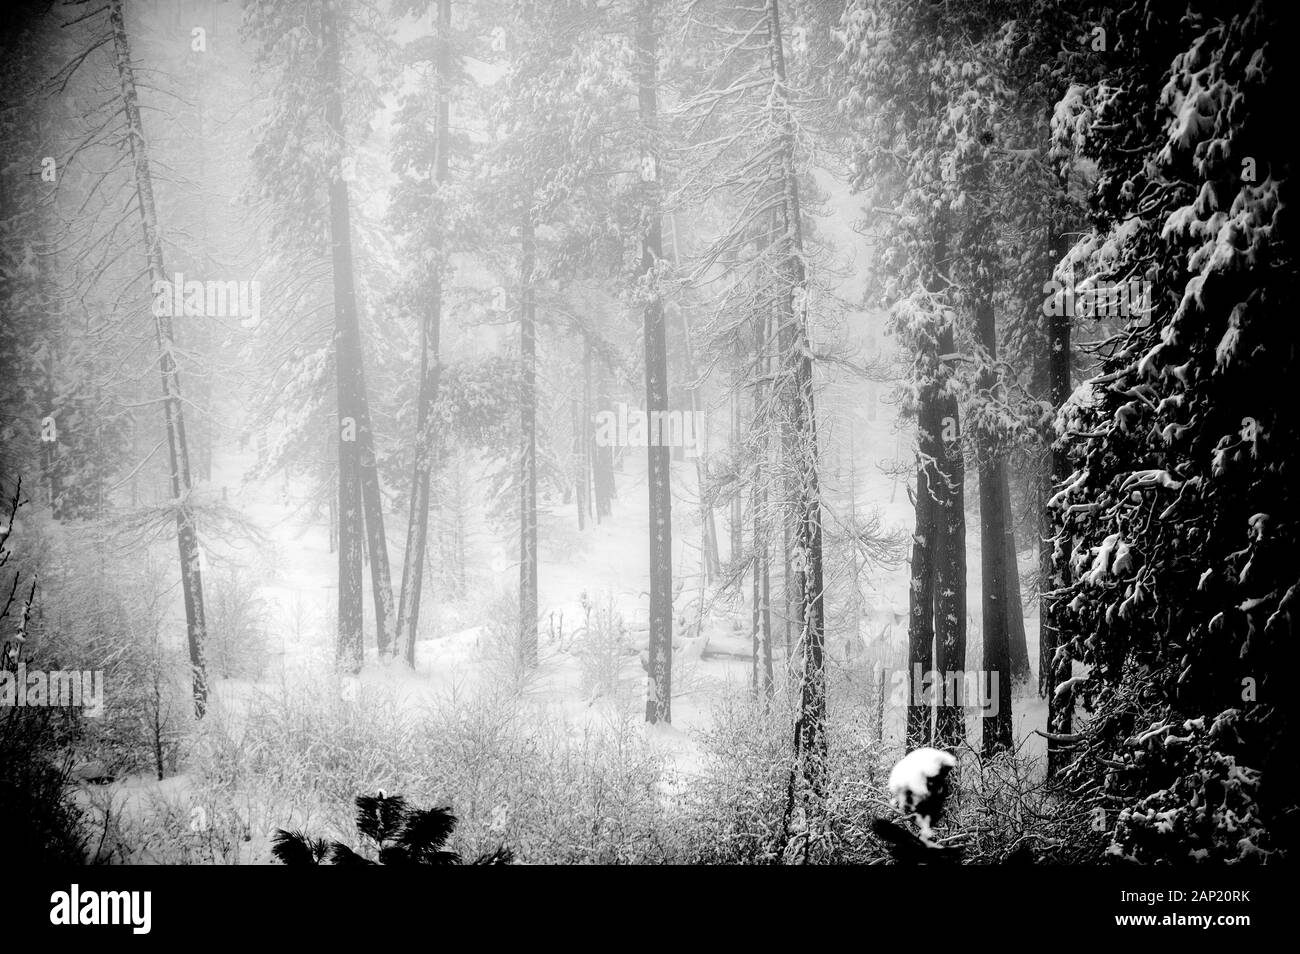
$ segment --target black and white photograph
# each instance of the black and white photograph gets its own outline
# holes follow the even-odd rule
[[[257,885],[302,884],[281,866],[853,866],[834,878],[866,898],[879,877],[981,880],[970,866],[991,866],[1025,898],[1051,895],[1049,869],[1102,876],[1092,928],[1183,927],[1244,943],[1266,868],[1290,862],[1297,830],[1295,653],[1300,607],[1300,284],[1286,197],[1295,151],[1296,11],[1279,0],[12,0],[0,29],[0,851],[13,878],[57,871],[22,919],[45,927],[156,935],[169,904],[127,886],[167,888],[158,867],[260,866]],[[439,875],[431,884],[529,885],[523,872]]]

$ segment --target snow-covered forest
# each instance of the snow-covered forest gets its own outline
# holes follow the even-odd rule
[[[1300,592],[1300,412],[1295,404],[1297,268],[1285,210],[1295,74],[1287,0],[401,0],[24,0],[8,5],[0,35],[0,797],[9,858],[94,864],[493,863],[1267,862],[1286,858],[1297,826],[1297,794],[1285,783],[1296,704],[1289,694]]]

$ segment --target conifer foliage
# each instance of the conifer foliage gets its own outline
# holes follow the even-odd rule
[[[348,866],[387,865],[453,865],[465,863],[460,854],[445,847],[459,821],[448,807],[412,808],[402,796],[387,796],[381,791],[376,795],[357,796],[356,828],[363,839],[362,847],[355,849],[341,842],[309,837],[300,830],[278,829],[274,837],[272,852],[281,863],[288,865],[309,865],[328,864]],[[513,857],[509,849],[502,847],[468,862],[477,865],[509,864]]]
[[[1104,340],[1099,369],[1057,418],[1058,442],[1068,450],[1073,472],[1049,501],[1054,517],[1053,561],[1064,584],[1049,595],[1063,610],[1061,653],[1075,664],[1075,675],[1052,691],[1085,697],[1093,711],[1068,776],[1114,797],[1105,826],[1115,855],[1144,861],[1165,858],[1259,859],[1277,851],[1291,797],[1262,783],[1288,755],[1280,741],[1295,724],[1288,680],[1294,658],[1298,519],[1295,333],[1289,318],[1296,303],[1297,265],[1285,210],[1293,155],[1281,117],[1296,79],[1292,56],[1277,43],[1282,5],[1259,3],[1226,17],[1212,5],[1118,17],[1110,28],[1132,44],[1122,83],[1079,88],[1067,101],[1058,129],[1068,145],[1099,165],[1091,228],[1066,257],[1089,280],[1149,282],[1150,309]]]

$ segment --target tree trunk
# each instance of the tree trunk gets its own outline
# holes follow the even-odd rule
[[[784,647],[787,668],[792,674],[796,652],[794,629],[796,618],[795,601],[794,597],[796,585],[793,579],[792,558],[793,551],[792,540],[792,533],[794,529],[794,514],[782,513],[782,545],[783,561],[781,573],[781,580],[783,604],[782,612],[784,625]]]
[[[1064,647],[1056,612],[1056,602],[1049,593],[1065,582],[1052,568],[1052,543],[1057,531],[1043,496],[1040,565],[1042,572],[1040,602],[1040,689],[1048,698],[1048,731],[1054,734],[1066,735],[1072,730],[1073,693],[1067,690],[1058,698],[1053,688],[1071,677],[1072,664],[1068,652]],[[1058,411],[1069,398],[1071,390],[1070,367],[1070,317],[1063,314],[1048,317],[1047,353],[1049,398],[1053,409]],[[1050,485],[1054,487],[1067,480],[1071,472],[1067,449],[1056,442],[1054,427],[1048,426]],[[1063,764],[1067,754],[1056,742],[1048,741],[1048,776],[1054,774]],[[1053,262],[1058,261],[1065,249],[1064,236],[1053,236]]]
[[[857,478],[855,445],[852,424],[849,430],[849,488],[850,576],[850,594],[849,611],[853,622],[850,631],[854,646],[861,643],[862,601],[859,577],[860,571],[858,550],[860,541],[857,520],[856,491]]]
[[[982,752],[986,757],[1012,747],[1011,685],[1013,680],[1010,663],[1007,548],[1008,515],[1005,508],[1007,474],[1005,461],[996,434],[981,441],[979,471],[981,534],[982,638],[983,679],[997,681],[994,713],[982,712]],[[986,355],[986,363],[980,375],[979,387],[992,398],[1000,392],[997,376],[992,366],[997,350],[995,313],[991,299],[977,303],[975,311],[976,335]]]
[[[642,246],[641,273],[648,279],[647,300],[643,311],[646,385],[646,411],[648,420],[647,461],[650,553],[649,660],[646,712],[647,723],[671,722],[672,606],[670,448],[662,445],[660,430],[653,423],[668,407],[666,335],[663,308],[655,273],[662,257],[661,203],[657,147],[657,67],[656,0],[642,0],[639,10],[637,37],[639,68],[638,104],[642,131],[644,233]]]
[[[925,680],[934,667],[934,569],[937,515],[931,478],[934,470],[931,462],[938,460],[938,408],[936,396],[932,388],[923,390],[918,411],[918,462],[914,505],[915,518],[910,569],[909,603],[908,688],[906,747],[910,749],[933,744],[932,722],[933,704],[924,698]]]
[[[736,492],[731,497],[729,508],[728,528],[729,532],[729,561],[734,563],[740,559],[743,552],[743,501],[740,493]],[[740,392],[738,386],[733,385],[730,401],[730,426],[729,443],[734,452],[740,446],[741,438],[740,413]]]
[[[928,335],[923,336],[933,350],[925,356],[924,372],[918,383],[918,462],[913,545],[909,599],[909,680],[910,692],[906,738],[909,746],[943,744],[940,734],[944,728],[943,695],[939,617],[940,563],[945,557],[945,536],[948,528],[945,509],[949,485],[945,455],[943,428],[945,406],[940,384],[942,345]],[[933,269],[925,278],[925,290],[936,297],[944,290],[938,267],[947,257],[947,225],[941,218],[932,224]]]
[[[54,419],[56,431],[48,440],[42,425],[41,446],[42,468],[47,484],[47,502],[54,520],[61,520],[63,515],[60,464],[58,453],[57,428],[60,410],[56,405],[57,399],[56,370],[57,339],[52,338],[46,359],[42,364],[44,374],[42,397],[44,412]]]
[[[762,690],[765,697],[771,697],[774,692],[774,676],[771,631],[770,590],[770,562],[767,558],[768,549],[765,544],[760,553],[762,560],[760,564],[758,598],[760,603],[758,660],[755,667],[759,669],[757,682],[761,683]]]
[[[768,321],[755,321],[755,343],[756,363],[760,376],[753,389],[753,427],[752,450],[755,455],[751,493],[751,511],[753,534],[751,561],[753,577],[752,632],[752,687],[756,695],[761,691],[768,697],[773,693],[772,657],[769,598],[769,549],[764,521],[767,509],[767,494],[763,482],[763,471],[767,462],[767,439],[760,426],[763,404],[763,379],[767,377],[770,369],[766,352],[768,332]]]
[[[780,448],[781,464],[779,471],[784,480],[780,517],[782,537],[782,589],[786,667],[792,674],[791,661],[796,651],[796,632],[802,640],[804,605],[801,589],[803,579],[795,572],[793,540],[798,533],[800,488],[797,474],[800,466],[798,440],[793,425],[798,397],[787,376],[783,376],[779,386],[784,415],[782,419]],[[777,352],[785,356],[793,351],[795,344],[793,321],[783,314],[781,301],[775,301],[773,311]],[[775,217],[773,232],[779,234],[785,227],[785,216],[779,212]]]
[[[330,477],[327,508],[328,516],[328,533],[329,539],[328,552],[336,553],[338,549],[338,509],[339,495],[337,487],[337,475]]]
[[[691,344],[689,320],[684,306],[681,311],[686,370],[690,384],[687,389],[693,421],[701,425],[695,436],[696,443],[695,452],[696,484],[700,502],[701,540],[701,567],[702,583],[707,583],[720,575],[720,560],[718,550],[716,522],[713,508],[706,494],[707,476],[706,444],[707,436],[707,423],[696,388],[696,373]],[[674,266],[678,261],[676,242],[676,226],[674,220]]]
[[[594,459],[593,450],[594,436],[592,424],[593,415],[592,400],[592,351],[590,338],[584,336],[582,416],[582,443],[581,447],[583,496],[587,517],[593,517],[595,513],[594,502]]]
[[[593,428],[590,446],[592,477],[592,488],[596,522],[598,525],[612,514],[612,501],[616,495],[613,461],[613,447],[607,443],[602,445],[596,442]],[[603,361],[595,366],[596,407],[605,410],[612,408],[607,389],[606,372]]]
[[[953,674],[960,678],[966,667],[966,561],[964,505],[964,465],[958,406],[955,397],[940,400],[940,446],[939,471],[936,477],[939,528],[935,567],[935,602],[936,668],[944,681],[936,715],[936,738],[938,746],[958,746],[965,738],[964,714],[954,691]],[[950,325],[940,335],[939,348],[942,355],[953,351],[953,331]]]
[[[359,328],[352,343],[356,353],[352,371],[357,378],[357,440],[359,447],[359,471],[367,553],[370,567],[378,649],[380,658],[387,658],[397,652],[396,617],[383,516],[382,494],[378,475],[374,436],[365,383]]]
[[[198,413],[196,438],[200,481],[211,482],[215,435],[213,387],[211,377],[205,374],[196,378],[191,388],[191,405]],[[189,90],[195,101],[197,134],[199,141],[204,141],[208,132],[204,126],[203,97],[204,78],[202,74],[205,57],[190,57],[193,70],[190,76]],[[200,322],[192,330],[195,341],[193,347],[204,365],[212,360],[213,333],[208,322]],[[212,262],[209,255],[210,237],[206,202],[198,205],[199,225],[198,234],[201,244],[200,261],[206,273]],[[201,183],[207,183],[205,164],[206,150],[201,149],[197,151],[198,178]],[[188,344],[182,340],[182,347]]]
[[[362,568],[364,541],[360,446],[361,410],[360,338],[356,312],[347,186],[340,173],[333,176],[329,184],[338,416],[338,491],[339,555],[337,663],[342,670],[357,673],[364,662]],[[324,61],[328,86],[325,110],[325,123],[339,142],[342,128],[341,53],[338,26],[327,3],[322,15]]]
[[[414,666],[416,637],[418,626],[427,544],[430,481],[433,463],[432,407],[437,398],[441,370],[439,354],[442,287],[441,260],[434,265],[427,306],[421,325],[420,381],[417,402],[417,433],[409,517],[396,629],[402,656],[408,666]],[[448,90],[450,66],[449,41],[451,11],[450,0],[438,0],[436,152],[433,163],[434,182],[440,185],[447,180],[449,145],[449,97]]]
[[[536,255],[531,190],[526,194],[521,227],[521,276],[520,331],[521,386],[520,437],[520,517],[519,653],[521,661],[526,668],[534,668],[538,662],[538,616],[536,410],[536,339],[533,277]]]
[[[1017,683],[1030,681],[1031,672],[1024,621],[1024,612],[1015,529],[1015,514],[1011,503],[1010,480],[1004,467],[1004,478],[1002,482],[1003,511],[1006,516],[1005,535],[1005,549],[1008,632],[1010,648],[1010,661],[1013,680]]]
[[[587,481],[583,419],[583,403],[580,397],[571,400],[572,432],[570,463],[574,490],[573,497],[576,509],[578,529],[581,532],[586,530],[587,504]]]
[[[795,163],[795,127],[789,99],[778,0],[767,0],[768,43],[773,83],[771,102],[775,129],[779,130],[778,158],[780,162],[784,228],[781,265],[786,285],[777,303],[782,325],[791,329],[791,350],[782,352],[782,362],[789,361],[793,375],[792,426],[797,474],[795,553],[792,563],[795,572],[804,662],[797,745],[805,780],[812,795],[819,800],[824,793],[826,685],[824,662],[824,605],[821,508],[812,358],[808,334],[806,281],[799,191]]]
[[[180,383],[174,355],[175,345],[171,319],[164,315],[154,315],[163,399],[164,421],[168,445],[172,499],[176,510],[177,538],[195,712],[200,719],[206,711],[207,689],[204,650],[206,622],[197,533],[188,499],[191,488],[191,476]],[[123,0],[109,0],[109,17],[114,46],[115,59],[133,166],[134,180],[149,274],[156,293],[160,282],[166,287],[167,278],[152,186],[151,168],[142,123],[123,10]]]

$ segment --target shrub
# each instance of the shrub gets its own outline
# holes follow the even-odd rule
[[[391,684],[365,682],[352,700],[341,698],[336,677],[324,668],[290,671],[282,691],[257,690],[236,712],[214,706],[198,728],[189,765],[192,800],[143,800],[129,813],[118,807],[102,855],[113,860],[263,862],[272,859],[272,833],[276,827],[331,832],[349,845],[364,839],[349,808],[357,791],[401,792],[415,804],[455,805],[460,821],[446,848],[468,858],[490,853],[505,842],[522,861],[553,863],[616,863],[670,861],[673,823],[664,805],[665,775],[662,760],[647,740],[637,713],[610,713],[603,722],[575,726],[550,707],[493,683],[469,695],[458,689],[422,707],[411,706]],[[192,832],[190,813],[201,807],[209,830]]]
[[[879,859],[885,853],[870,829],[871,818],[888,810],[883,789],[882,754],[865,707],[832,709],[823,799],[811,825],[802,810],[802,796],[790,801],[790,774],[797,769],[792,750],[795,699],[780,692],[768,701],[738,689],[725,694],[714,707],[709,727],[699,734],[704,756],[702,771],[683,794],[685,860],[698,863],[777,863],[794,860],[822,863],[858,863]]]
[[[523,659],[519,638],[519,606],[517,590],[505,589],[489,600],[479,648],[486,678],[494,684],[506,687],[512,692],[524,692],[534,680],[536,668],[526,665]],[[539,638],[538,652],[543,651]]]
[[[0,712],[0,816],[10,821],[4,828],[5,863],[20,864],[82,863],[84,859],[84,837],[81,827],[82,813],[68,797],[70,760],[65,755],[77,739],[79,718],[56,709],[1,707]]]
[[[1182,715],[1155,700],[1143,707],[1129,685],[1102,694],[1096,715],[1073,753],[1076,757],[1064,774],[1076,800],[1094,806],[1091,817],[1108,858],[1140,863],[1206,861],[1222,863],[1279,861],[1285,857],[1295,825],[1295,797],[1288,785],[1265,785],[1265,778],[1285,776],[1284,718],[1264,706],[1227,709],[1213,717]]]
[[[599,696],[611,696],[616,694],[625,664],[632,653],[621,613],[616,609],[612,596],[608,596],[603,606],[595,605],[584,592],[581,600],[585,618],[583,626],[575,638],[574,651],[580,665],[580,690],[584,698],[590,700]]]
[[[81,862],[83,855],[79,812],[67,797],[71,750],[80,737],[81,713],[53,708],[30,708],[0,705],[0,818],[7,820],[4,837],[6,863]],[[30,661],[33,650],[42,643],[45,633],[36,599],[36,579],[44,542],[39,522],[14,528],[21,507],[26,503],[19,480],[11,486],[0,483],[0,585],[9,596],[0,606],[0,670],[16,670],[21,661]],[[19,556],[19,539],[26,543],[27,558]]]
[[[257,585],[247,573],[232,569],[225,572],[209,575],[211,582],[206,588],[208,632],[206,659],[210,674],[226,679],[235,678],[260,679],[265,672],[269,655],[267,634],[269,615],[267,603],[259,594]]]

